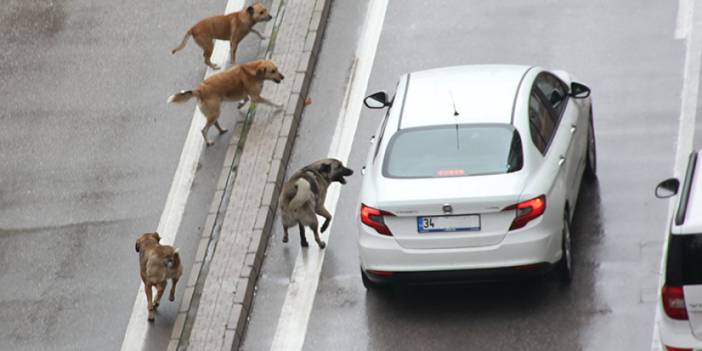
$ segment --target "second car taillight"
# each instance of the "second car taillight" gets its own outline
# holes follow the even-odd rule
[[[672,319],[681,320],[688,320],[688,315],[685,303],[683,287],[681,286],[674,286],[664,285],[662,288],[662,302],[665,313]]]
[[[380,234],[384,235],[393,236],[390,230],[385,223],[384,216],[394,216],[393,214],[388,212],[377,209],[361,204],[361,219],[362,223],[373,228]]]
[[[529,222],[539,217],[545,212],[546,204],[545,195],[541,195],[541,196],[524,201],[506,208],[503,210],[516,210],[516,216],[511,225],[509,230],[515,230],[524,227]]]

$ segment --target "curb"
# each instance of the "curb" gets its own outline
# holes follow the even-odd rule
[[[249,242],[244,252],[235,253],[244,258],[237,276],[226,276],[226,285],[234,288],[233,304],[226,320],[218,319],[217,328],[224,328],[221,336],[203,347],[190,343],[201,303],[208,306],[212,301],[201,301],[210,268],[230,205],[230,201],[239,172],[246,140],[255,116],[255,108],[250,109],[244,121],[237,123],[225,157],[224,164],[203,230],[190,274],[187,281],[183,298],[173,329],[168,347],[168,351],[199,349],[237,350],[243,339],[263,259],[277,206],[277,201],[289,159],[321,44],[329,12],[331,0],[313,0],[314,6],[310,8],[312,14],[305,13],[304,21],[278,32],[286,14],[286,5],[296,0],[273,0],[270,12],[276,14],[275,21],[268,24],[263,34],[267,39],[261,42],[259,56],[269,58],[276,52],[276,43],[280,44],[282,51],[291,44],[302,44],[302,51],[293,53],[284,52],[284,57],[296,60],[299,55],[294,73],[286,71],[286,78],[293,81],[292,88],[282,94],[289,96],[276,140],[270,140],[273,149],[272,156],[268,161],[268,176],[255,181],[263,184],[260,205],[256,210]],[[291,43],[287,36],[288,30],[295,31],[305,30],[304,43]],[[298,0],[305,2],[309,4],[311,0]],[[310,22],[304,27],[307,17]]]

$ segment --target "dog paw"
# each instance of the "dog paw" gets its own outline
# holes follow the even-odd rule
[[[288,238],[287,237],[283,237],[282,240],[283,243],[287,243],[288,242]]]
[[[155,317],[153,316],[149,316],[148,318],[148,322],[154,323],[153,322],[155,321]]]
[[[323,241],[319,241],[318,244],[320,249],[324,249],[326,247],[326,243]]]
[[[154,311],[157,310],[158,306],[159,308],[159,303],[154,303],[153,305],[153,309]]]
[[[171,301],[171,302],[175,300],[175,296],[173,295],[169,295],[169,301]]]
[[[301,246],[303,247],[307,247],[309,246],[308,242],[304,241],[305,242],[301,242]]]
[[[215,143],[212,141],[207,141],[206,144],[207,147],[211,146]]]
[[[227,132],[229,130],[227,129],[223,129],[219,131],[221,135],[222,134],[223,134]]]

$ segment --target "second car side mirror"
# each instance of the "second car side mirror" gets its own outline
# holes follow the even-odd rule
[[[571,90],[569,95],[574,98],[579,99],[581,99],[589,97],[591,92],[590,88],[583,84],[575,82],[571,82]]]
[[[381,109],[391,105],[391,101],[389,103],[387,94],[383,91],[379,91],[368,96],[364,100],[364,105],[369,108],[374,109]]]
[[[655,196],[659,198],[668,198],[673,196],[678,193],[680,183],[678,179],[674,178],[670,178],[665,180],[658,184],[655,190]]]

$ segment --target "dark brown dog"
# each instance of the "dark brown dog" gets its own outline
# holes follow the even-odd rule
[[[182,273],[182,267],[180,258],[176,248],[169,245],[161,245],[159,242],[161,238],[158,233],[145,233],[140,236],[135,245],[135,250],[139,253],[140,275],[145,287],[145,292],[148,305],[148,321],[154,321],[154,311],[159,305],[168,280],[171,279],[172,285],[169,296],[169,301],[174,301],[176,285]],[[156,300],[152,299],[154,286],[157,290]]]
[[[305,247],[309,246],[305,237],[305,226],[310,227],[320,248],[325,248],[326,244],[319,238],[317,214],[323,216],[325,220],[321,228],[321,232],[326,231],[332,216],[324,206],[327,190],[330,184],[335,181],[346,185],[344,177],[352,175],[354,171],[345,167],[341,161],[329,158],[317,161],[301,169],[291,176],[284,184],[279,199],[279,207],[281,211],[284,233],[283,240],[285,244],[288,240],[288,228],[298,224],[301,246]]]
[[[228,130],[221,127],[217,121],[220,114],[220,106],[223,101],[244,101],[250,98],[253,102],[265,104],[281,109],[283,105],[278,105],[268,100],[260,95],[265,80],[272,80],[278,84],[285,78],[278,70],[276,65],[271,60],[258,60],[241,64],[215,74],[206,79],[194,90],[183,91],[169,97],[168,102],[181,103],[188,101],[193,96],[197,97],[199,108],[208,121],[201,131],[207,146],[214,144],[207,137],[208,130],[213,124],[223,134]]]
[[[217,65],[213,64],[210,60],[214,47],[214,39],[230,41],[231,62],[235,63],[236,53],[239,42],[251,31],[261,39],[265,39],[263,35],[252,27],[257,23],[270,21],[272,17],[264,5],[257,3],[243,10],[224,15],[211,16],[201,20],[188,30],[179,46],[172,50],[172,55],[184,48],[189,38],[192,36],[196,43],[203,49],[204,63],[213,69],[220,69]]]

